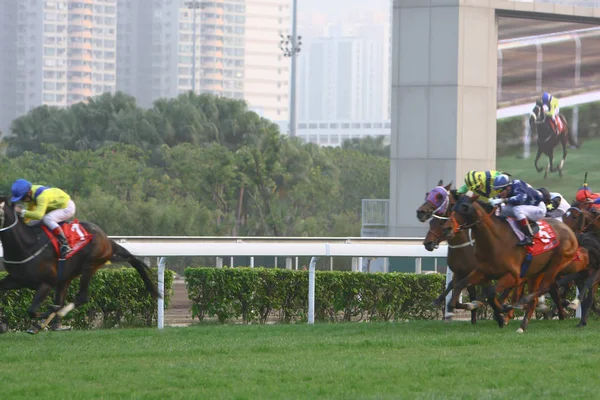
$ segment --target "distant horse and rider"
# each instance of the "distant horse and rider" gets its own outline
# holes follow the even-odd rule
[[[72,310],[87,302],[90,282],[96,271],[108,262],[126,262],[132,265],[140,275],[149,294],[156,300],[159,296],[157,285],[152,281],[150,268],[127,250],[108,237],[97,225],[87,222],[80,222],[74,219],[75,205],[68,195],[60,189],[31,184],[27,180],[19,179],[12,186],[12,199],[0,195],[0,239],[4,253],[4,264],[8,274],[0,282],[0,291],[14,290],[25,288],[36,290],[32,303],[28,309],[28,314],[34,321],[28,333],[34,334],[49,326],[58,331],[61,326],[61,319]],[[67,290],[71,281],[80,276],[79,290],[73,303],[65,304]],[[45,313],[38,312],[39,307],[53,289],[55,290],[54,305]],[[5,333],[8,329],[6,321],[0,321],[0,333]],[[42,321],[36,322],[39,317]],[[26,207],[21,206],[22,201]]]
[[[534,166],[538,172],[544,171],[544,178],[546,178],[549,172],[558,172],[561,177],[564,165],[567,155],[567,145],[579,147],[572,135],[570,131],[565,117],[560,113],[558,105],[558,99],[545,91],[541,99],[537,101],[530,114],[529,121],[532,134],[537,135],[537,144],[538,150],[534,162]],[[560,143],[562,147],[562,160],[555,166],[553,165],[554,153],[554,148]],[[538,162],[543,153],[548,157],[548,163],[545,168],[539,167]]]

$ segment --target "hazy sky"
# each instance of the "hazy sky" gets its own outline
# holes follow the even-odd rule
[[[385,13],[388,17],[391,4],[391,0],[297,0],[299,18],[299,22],[303,23],[310,14],[322,14],[322,18],[326,23],[337,24],[345,22],[353,22],[363,14],[378,13]]]

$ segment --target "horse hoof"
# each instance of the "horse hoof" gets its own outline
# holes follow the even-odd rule
[[[542,313],[546,313],[551,308],[546,304],[545,303],[537,306],[536,310],[542,312]]]
[[[478,300],[474,300],[473,302],[467,303],[464,305],[467,307],[466,309],[471,311],[474,310],[481,308],[483,306],[483,302],[482,302]]]
[[[524,331],[520,326],[516,331],[516,333],[524,333]]]
[[[29,334],[34,335],[38,333],[40,329],[39,327],[34,325],[26,331]]]
[[[0,334],[2,334],[8,332],[8,325],[6,323],[2,322],[0,324]]]
[[[51,327],[52,332],[53,331],[59,332],[66,331],[71,331],[72,329],[72,327],[71,326],[55,325]]]
[[[444,316],[444,322],[448,323],[452,321],[454,314],[455,313],[447,312]]]
[[[567,307],[572,310],[577,310],[578,306],[579,308],[580,301],[577,299],[576,299],[569,303],[569,305]]]

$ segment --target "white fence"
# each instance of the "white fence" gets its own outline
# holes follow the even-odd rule
[[[292,257],[312,256],[309,268],[309,323],[314,323],[315,264],[318,257],[331,257],[342,256],[360,259],[364,257],[415,257],[415,272],[420,273],[422,257],[447,257],[447,245],[442,245],[432,252],[425,250],[420,238],[370,238],[358,237],[336,238],[314,237],[158,237],[123,236],[122,237],[110,237],[137,256],[146,257],[154,256],[159,257],[158,272],[159,293],[164,293],[164,273],[166,266],[166,256],[217,256],[217,267],[222,266],[218,261],[224,257],[249,256],[253,267],[252,257],[261,256],[286,257],[286,267],[291,268]],[[158,306],[158,329],[164,328],[164,302],[160,300]],[[448,268],[446,280],[451,279],[451,272]],[[357,261],[356,265],[361,266],[363,262]]]

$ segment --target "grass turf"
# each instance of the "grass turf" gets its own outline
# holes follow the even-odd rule
[[[600,138],[583,142],[580,149],[568,149],[563,178],[559,178],[558,173],[549,173],[547,180],[543,180],[543,172],[538,174],[533,164],[537,148],[533,143],[531,150],[531,156],[527,159],[522,159],[522,150],[517,153],[497,158],[497,169],[511,173],[513,177],[522,179],[536,188],[545,187],[552,191],[560,192],[568,201],[574,200],[576,191],[583,183],[585,172],[589,172],[588,182],[593,191],[600,191]],[[558,164],[562,156],[562,147],[556,146],[554,156],[554,166]],[[538,163],[541,167],[546,167],[548,158],[543,154]]]
[[[2,398],[10,399],[38,397],[67,399],[114,398],[291,399],[295,398],[384,399],[460,399],[549,398],[576,399],[597,397],[597,383],[600,376],[598,349],[600,340],[598,320],[594,320],[584,329],[575,328],[577,320],[563,321],[532,321],[526,334],[516,334],[517,323],[513,320],[506,329],[499,329],[492,321],[481,321],[475,326],[462,322],[419,321],[404,323],[364,323],[300,325],[200,325],[186,328],[111,330],[63,332],[43,332],[36,336],[19,333],[9,333],[0,337],[1,358],[0,373]]]

